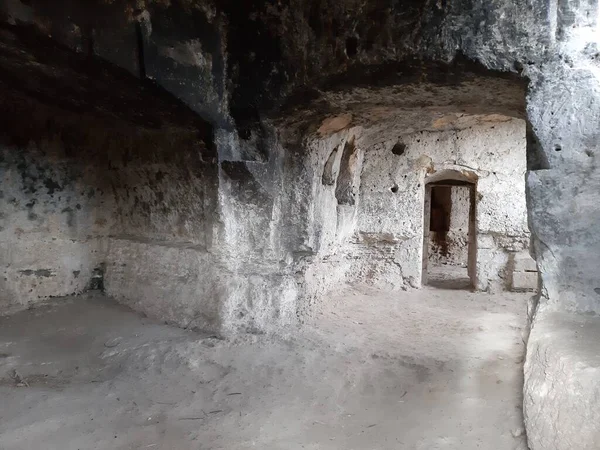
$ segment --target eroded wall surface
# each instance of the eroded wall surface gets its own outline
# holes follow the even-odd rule
[[[351,242],[355,240],[356,223],[358,219],[357,210],[360,200],[359,188],[365,150],[359,142],[360,127],[334,133],[326,139],[316,139],[307,143],[307,156],[303,165],[309,168],[310,177],[307,182],[311,186],[310,195],[306,197],[310,220],[307,229],[307,242],[312,254],[305,262],[304,287],[307,304],[299,298],[300,314],[311,314],[318,306],[324,294],[344,282],[353,283],[364,279],[364,275],[355,271],[353,258],[350,253]]]
[[[251,218],[248,229],[224,218],[231,271],[236,281],[228,317],[261,325],[277,317],[278,303],[274,297],[262,304],[259,290],[285,285],[286,306],[318,284],[305,281],[304,269],[355,266],[354,273],[372,273],[374,278],[387,278],[384,262],[419,258],[411,233],[383,218],[380,226],[359,218],[354,204],[321,211],[336,217],[336,236],[346,236],[356,222],[362,220],[366,233],[358,235],[349,252],[319,250],[321,222],[311,219],[321,209],[320,197],[331,199],[332,191],[315,197],[310,184],[323,176],[312,165],[312,156],[303,157],[301,146],[285,146],[287,155],[272,156],[281,149],[262,137],[266,114],[279,106],[280,100],[302,87],[294,102],[301,110],[311,98],[326,104],[322,110],[308,110],[307,115],[347,114],[351,105],[355,115],[374,93],[353,87],[403,83],[406,77],[425,81],[428,75],[404,64],[407,57],[429,58],[446,63],[460,52],[483,67],[522,75],[528,82],[527,116],[530,122],[528,196],[532,234],[541,283],[540,305],[568,314],[600,313],[597,268],[600,264],[600,241],[594,227],[600,219],[597,197],[600,186],[600,172],[597,167],[600,100],[598,69],[598,2],[530,0],[509,2],[457,1],[435,3],[355,0],[304,2],[194,2],[134,1],[87,2],[85,8],[72,1],[59,8],[45,0],[13,1],[0,4],[3,23],[32,26],[76,52],[107,59],[142,78],[149,76],[199,114],[209,116],[229,143],[219,148],[219,160],[243,163],[251,177],[225,183],[247,187],[249,193],[267,192],[262,197],[237,193],[223,202],[229,218]],[[530,370],[526,379],[526,413],[531,449],[538,450],[551,441],[555,448],[569,448],[573,437],[581,448],[594,448],[598,432],[592,429],[576,430],[544,412],[567,404],[538,386],[539,377],[555,374],[560,385],[561,368],[548,365],[548,371]],[[495,230],[506,232],[502,223],[484,215],[480,224],[489,235],[477,245],[491,263],[479,270],[493,275],[505,262],[505,251],[513,245],[495,236]],[[399,211],[408,205],[393,198],[386,188],[372,194],[371,205],[383,203]],[[328,89],[345,91],[349,99],[337,112],[322,94]],[[485,202],[494,198],[493,186],[499,181],[490,175],[480,180]],[[437,106],[433,89],[418,96],[420,107]],[[417,283],[420,274],[405,268],[398,283]],[[423,129],[421,110],[411,115],[410,131]],[[487,80],[473,98],[486,98],[491,83]],[[360,125],[351,114],[339,133]],[[366,265],[354,265],[353,254],[373,259]],[[536,358],[537,347],[532,343],[529,358],[533,366],[542,364]],[[378,119],[391,116],[378,99]],[[544,342],[534,325],[531,342]],[[318,164],[324,164],[337,142],[327,149]],[[573,378],[584,380],[588,372],[573,372]],[[273,185],[261,180],[266,175],[275,175]],[[420,161],[416,167],[424,171],[430,162]],[[322,270],[313,270],[313,277],[324,279]],[[255,246],[236,236],[255,238]],[[464,82],[452,91],[464,94]],[[261,208],[272,215],[261,220]],[[249,229],[261,225],[262,235]],[[412,113],[402,109],[397,119]],[[569,391],[566,396],[577,399],[578,393]],[[260,265],[266,252],[269,264]],[[532,430],[545,429],[543,437]],[[246,205],[254,214],[245,216]],[[16,76],[12,82],[30,79]],[[576,342],[573,333],[564,338]]]
[[[0,233],[2,277],[0,283],[1,313],[28,306],[52,296],[70,295],[88,289],[104,289],[108,294],[149,314],[185,326],[220,329],[219,291],[212,283],[218,262],[213,253],[213,241],[220,225],[217,219],[218,167],[213,158],[204,156],[195,133],[182,130],[151,130],[105,123],[95,118],[73,116],[65,111],[30,100],[19,99],[3,127],[0,164],[1,186],[0,207],[2,223]]]
[[[25,307],[47,297],[75,294],[95,285],[94,275],[100,275],[107,247],[106,239],[113,219],[111,215],[112,199],[110,189],[92,164],[69,157],[68,150],[58,135],[45,139],[18,144],[4,139],[0,149],[0,271],[0,312],[7,312]]]
[[[522,120],[508,119],[454,132],[424,132],[400,137],[407,148],[401,156],[391,152],[397,140],[389,140],[366,151],[361,186],[360,204],[357,235],[363,239],[357,245],[367,250],[372,244],[381,257],[377,261],[383,278],[395,279],[399,282],[419,287],[421,278],[424,213],[424,185],[428,178],[445,171],[461,171],[476,181],[477,288],[481,290],[508,289],[508,266],[510,254],[527,250],[529,245],[525,192],[526,155],[525,150],[525,124]],[[382,255],[378,248],[383,245],[389,248],[386,255]]]
[[[531,85],[528,107],[532,138],[531,169],[538,171],[529,181],[536,254],[547,281],[542,280],[550,302],[576,310],[595,311],[600,303],[594,290],[594,257],[578,255],[584,248],[597,247],[597,240],[580,225],[595,215],[570,211],[560,205],[573,203],[577,190],[592,198],[597,175],[593,165],[596,133],[594,125],[598,107],[596,55],[598,16],[595,2],[472,2],[464,0],[436,3],[433,8],[417,2],[401,3],[378,0],[364,2],[359,0],[278,3],[253,2],[240,6],[235,2],[173,2],[149,1],[138,4],[126,0],[110,2],[91,1],[84,9],[73,2],[60,9],[43,0],[24,2],[16,0],[2,4],[1,14],[4,24],[32,26],[75,52],[108,60],[141,78],[149,77],[200,114],[210,118],[222,134],[237,144],[219,149],[221,160],[257,162],[269,160],[271,147],[260,135],[266,116],[297,88],[302,89],[292,102],[302,107],[307,99],[322,98],[327,89],[345,89],[349,95],[362,95],[351,87],[401,82],[405,78],[427,80],[427,76],[405,62],[412,57],[448,62],[460,52],[485,68],[521,74]],[[575,236],[584,243],[575,250],[570,250],[563,236]],[[490,84],[486,82],[477,96],[484,99]],[[567,197],[559,204],[554,201],[559,194]],[[433,104],[425,92],[425,106]],[[328,115],[327,107],[318,113]],[[364,104],[366,94],[357,103]],[[250,16],[254,25],[248,26]]]
[[[341,120],[333,119],[319,134],[330,136],[318,156],[301,141],[313,132],[311,120],[320,123],[329,110],[357,95],[364,104],[394,101],[395,88],[372,100],[368,91],[331,92],[323,107],[308,113],[313,119],[300,118],[294,139],[279,143],[277,134],[289,131],[284,127],[272,126],[267,110],[282,107],[280,100],[299,86],[309,87],[315,77],[338,76],[354,63],[376,66],[389,60],[391,46],[397,60],[416,53],[411,36],[403,32],[421,21],[438,24],[438,19],[412,5],[410,16],[390,15],[384,23],[396,31],[385,39],[374,38],[368,49],[356,35],[337,34],[351,18],[356,1],[333,9],[340,22],[323,23],[320,12],[332,6],[328,1],[309,8],[297,3],[272,8],[259,2],[240,9],[232,3],[216,4],[207,0],[185,5],[150,1],[133,7],[130,1],[91,2],[85,10],[70,4],[66,15],[40,0],[25,4],[18,1],[1,6],[0,15],[10,34],[23,24],[41,31],[45,39],[51,28],[53,40],[82,57],[109,61],[142,80],[148,78],[210,122],[215,130],[219,164],[217,204],[218,218],[210,240],[219,242],[217,261],[216,287],[207,289],[224,299],[219,302],[220,322],[236,329],[261,330],[276,322],[288,325],[310,310],[305,301],[340,280],[386,281],[398,286],[419,285],[421,271],[414,264],[397,265],[397,260],[418,259],[421,252],[410,232],[387,233],[369,225],[367,215],[361,214],[360,175],[366,150],[381,144],[380,139],[348,132],[360,128],[364,115],[344,112]],[[148,245],[159,245],[149,260],[155,260],[160,249],[175,254],[167,240],[182,248],[188,267],[204,244],[198,230],[175,234],[171,216],[157,212],[151,201],[156,168],[139,161],[147,171],[143,176],[125,167],[140,204],[127,204],[120,179],[116,184],[115,199],[136,211],[132,218],[120,214],[112,234],[110,253],[116,260],[140,256]],[[508,89],[510,82],[500,78],[490,79],[483,90],[476,79],[470,78],[459,88],[439,92],[434,82],[413,96],[413,107],[392,113],[382,107],[365,127],[382,118],[402,120],[412,131],[431,126],[431,114],[423,114],[422,101],[451,105],[460,101],[472,113],[488,108],[492,100],[499,110],[515,111],[522,107],[521,89]],[[118,269],[112,264],[107,269],[107,290],[135,295],[134,269]],[[197,317],[185,304],[159,306],[159,296],[146,302],[170,320],[180,316],[199,321],[199,326],[211,322]],[[166,270],[155,278],[162,281],[147,293],[181,291],[181,299],[191,292],[168,279]],[[318,81],[324,93],[336,84],[372,83],[361,68],[355,81],[344,77]],[[376,70],[383,84],[400,82],[400,71],[382,66]],[[203,183],[179,170],[167,178],[178,187],[182,179],[194,186]],[[174,202],[204,201],[193,188],[191,196],[163,194]],[[406,80],[419,81],[419,61],[407,64]],[[370,25],[362,30],[371,34],[380,28],[380,20],[361,14]],[[295,99],[300,107],[321,94],[310,90]],[[171,269],[183,280],[195,278],[174,262]],[[454,18],[457,6],[439,8],[438,14]],[[345,154],[344,142],[354,137],[357,151]],[[298,27],[298,34],[283,33],[284,23]],[[323,165],[329,160],[336,177],[324,174]],[[382,8],[373,2],[366,8],[374,15]],[[414,90],[414,86],[395,94],[401,99]],[[342,174],[342,160],[355,168]],[[488,96],[491,82],[501,94]],[[256,21],[256,27],[246,27],[250,14]],[[140,227],[135,217],[143,218],[149,228]],[[140,272],[145,282],[152,283],[153,277]],[[454,83],[451,68],[445,83]],[[411,217],[402,226],[413,230]],[[327,35],[335,32],[337,36],[329,43]],[[346,48],[350,37],[356,48]],[[166,225],[156,226],[158,216]],[[444,37],[452,42],[453,31]],[[331,152],[341,144],[335,156]],[[140,205],[150,205],[145,212]]]
[[[305,190],[299,204],[304,205],[309,222],[302,241],[308,253],[304,266],[303,296],[297,297],[300,315],[317,308],[325,293],[342,283],[379,283],[395,288],[420,287],[422,270],[425,184],[428,178],[451,171],[463,172],[476,183],[476,202],[477,288],[483,290],[510,290],[516,255],[528,255],[530,238],[527,220],[525,193],[526,154],[525,149],[525,123],[521,120],[495,116],[488,122],[456,131],[422,132],[387,139],[374,144],[372,133],[360,127],[349,128],[306,143],[307,155],[303,161]],[[450,236],[458,251],[454,254],[466,264],[469,214],[469,188],[457,189],[453,198],[457,207],[452,215],[455,229]],[[341,198],[340,179],[351,194]],[[351,165],[353,169],[350,181],[342,176]],[[403,152],[393,151],[400,138],[403,144]],[[344,158],[344,153],[349,154],[349,143],[356,158]]]
[[[107,244],[105,284],[106,292],[117,299],[151,315],[182,326],[215,330],[220,328],[219,290],[215,288],[214,275],[219,261],[214,252],[214,240],[218,232],[217,194],[218,190],[218,168],[214,162],[202,160],[188,136],[158,134],[134,141],[124,154],[116,149],[108,176],[115,207],[113,213],[114,221]]]

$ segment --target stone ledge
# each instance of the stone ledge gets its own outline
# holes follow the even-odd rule
[[[600,340],[600,317],[551,311],[541,307],[534,321],[528,344],[525,366],[524,403],[524,414],[530,450],[591,450],[600,448],[600,351],[598,347]]]

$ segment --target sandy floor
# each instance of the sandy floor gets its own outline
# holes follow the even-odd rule
[[[255,335],[231,342],[162,325],[95,294],[57,300],[46,306],[0,320],[0,448],[4,450],[71,449],[226,449],[313,449],[459,449],[510,450],[526,448],[522,434],[521,396],[523,343],[521,338],[527,294],[484,295],[461,291],[426,289],[395,294],[366,288],[348,288],[341,296],[329,299],[322,313],[288,340]]]

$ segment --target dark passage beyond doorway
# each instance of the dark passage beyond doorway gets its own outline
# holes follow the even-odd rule
[[[449,289],[469,289],[472,285],[469,268],[469,258],[470,252],[475,249],[471,245],[474,216],[471,199],[474,185],[454,180],[448,180],[429,184],[426,190],[426,215],[430,222],[425,224],[424,249],[424,271],[428,285],[435,287]]]

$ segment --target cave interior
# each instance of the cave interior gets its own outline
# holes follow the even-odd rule
[[[600,360],[595,348],[600,334],[600,241],[594,228],[600,219],[600,170],[595,162],[600,134],[599,10],[597,2],[472,2],[368,0],[257,1],[165,0],[67,1],[60,7],[47,0],[9,0],[0,5],[0,105],[4,112],[0,132],[0,392],[9,404],[0,427],[0,448],[68,448],[67,441],[86,448],[251,448],[254,441],[269,448],[368,448],[375,441],[382,448],[475,448],[481,441],[498,449],[600,449]],[[331,394],[346,382],[366,404],[386,412],[378,438],[353,435],[340,421]],[[313,402],[278,401],[260,389],[262,378],[281,391],[312,392]],[[239,392],[184,395],[198,383],[224,385],[233,376],[222,365],[232,366]],[[420,392],[407,406],[421,404],[413,422],[407,410],[386,405],[387,398],[402,403],[410,389],[389,387],[389,381]],[[345,345],[348,361],[335,352],[323,356],[331,365],[329,373],[316,364],[320,350]],[[102,403],[94,431],[80,415],[91,401]],[[131,419],[132,409],[104,401],[128,397],[149,424]],[[435,408],[463,404],[461,423],[454,423]],[[429,433],[416,419],[439,423],[439,436]],[[482,405],[463,406],[476,387]],[[448,388],[435,403],[432,384]],[[336,398],[351,412],[353,403],[338,392]],[[39,412],[36,416],[15,405],[23,401]],[[143,368],[153,374],[136,381],[134,372]],[[271,430],[279,412],[284,432]],[[466,425],[477,430],[472,436],[455,430]],[[459,382],[462,399],[447,394]],[[291,369],[300,359],[308,367],[298,373]],[[510,417],[511,429],[501,429],[502,417]],[[327,426],[305,440],[315,424]],[[53,422],[64,424],[62,433],[54,433]],[[263,368],[279,367],[278,376]]]

